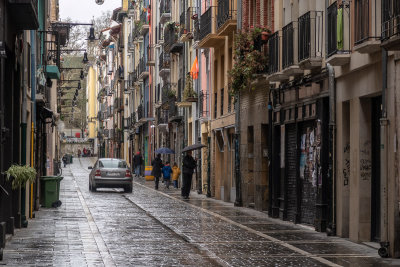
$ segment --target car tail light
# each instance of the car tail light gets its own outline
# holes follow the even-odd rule
[[[100,170],[96,170],[95,175],[96,176],[101,176],[101,174]]]
[[[131,177],[132,175],[131,176],[131,171],[130,170],[126,170],[125,178],[126,177]]]

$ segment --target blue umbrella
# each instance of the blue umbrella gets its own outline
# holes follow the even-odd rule
[[[156,154],[175,154],[175,152],[169,148],[163,147],[160,148],[155,151]]]

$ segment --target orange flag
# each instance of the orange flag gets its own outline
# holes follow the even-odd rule
[[[191,75],[193,79],[198,79],[198,76],[199,70],[197,56],[196,57],[194,61],[190,71],[190,75]]]

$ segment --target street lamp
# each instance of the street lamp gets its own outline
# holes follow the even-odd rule
[[[87,52],[84,52],[84,56],[82,62],[85,64],[89,62],[88,57],[88,56]]]

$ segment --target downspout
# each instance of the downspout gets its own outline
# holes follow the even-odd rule
[[[336,235],[336,150],[335,152],[336,144],[336,99],[335,76],[335,72],[333,67],[328,62],[326,65],[328,72],[328,80],[329,102],[329,155],[328,172],[328,176],[332,183],[332,199],[331,216],[332,216],[330,224],[327,229],[327,233],[329,236]]]
[[[241,182],[240,158],[240,93],[239,91],[236,95],[235,104],[235,167],[236,199],[234,205],[237,206],[241,206],[243,205],[242,201]],[[238,18],[241,18],[242,10],[242,1],[238,0],[237,5],[238,14]],[[237,26],[237,30],[241,30],[242,25],[241,24],[241,20],[240,20]]]
[[[23,79],[22,84],[22,101],[21,124],[21,165],[26,165],[26,145],[27,119],[26,121],[27,113],[27,85],[25,69],[25,58],[26,54],[24,51],[23,55],[22,66],[22,75]],[[26,219],[26,207],[25,203],[26,199],[25,195],[26,193],[26,184],[21,186],[21,223],[22,227],[27,227],[28,223]],[[23,35],[25,41],[27,38],[27,31]],[[26,55],[29,56],[31,55]]]
[[[388,193],[387,195],[388,181],[387,177],[388,169],[387,144],[387,130],[388,126],[387,111],[387,68],[388,54],[386,50],[382,47],[382,110],[380,122],[380,182],[381,206],[380,208],[382,213],[380,217],[381,217],[381,241],[380,243],[381,247],[378,251],[378,254],[382,257],[388,257],[390,253],[389,254],[389,249],[388,220]]]

